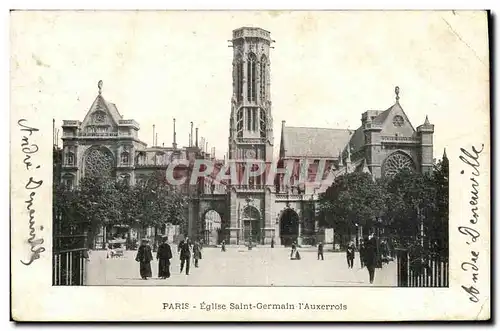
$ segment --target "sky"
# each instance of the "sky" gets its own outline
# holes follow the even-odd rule
[[[282,120],[289,126],[297,126],[356,129],[360,124],[361,114],[368,109],[385,110],[395,103],[394,87],[400,86],[400,103],[415,128],[424,122],[426,115],[435,126],[434,143],[434,156],[440,158],[444,148],[450,146],[457,138],[489,129],[489,64],[486,14],[479,12],[357,12],[353,11],[335,12],[249,12],[245,11],[225,12],[155,12],[151,11],[47,12],[13,12],[11,23],[11,86],[14,108],[20,112],[28,108],[34,110],[41,125],[52,128],[52,118],[60,128],[63,120],[83,120],[98,93],[97,82],[103,80],[103,97],[117,106],[124,119],[135,119],[140,125],[139,137],[151,146],[155,124],[159,144],[172,145],[172,120],[176,118],[177,144],[187,146],[191,120],[199,130],[199,136],[205,138],[210,149],[215,147],[217,157],[222,158],[228,147],[230,104],[232,93],[232,48],[228,47],[234,29],[244,26],[260,27],[269,31],[275,42],[271,51],[271,95],[274,124],[274,145],[277,156]]]

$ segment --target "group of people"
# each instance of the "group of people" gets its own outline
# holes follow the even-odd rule
[[[195,267],[198,268],[200,259],[202,258],[202,246],[200,242],[196,241],[193,243],[187,238],[180,242],[177,249],[181,263],[180,266],[180,273],[182,273],[185,268],[186,275],[189,275],[191,257],[193,258]],[[167,237],[163,235],[161,244],[158,247],[156,257],[158,261],[158,278],[163,279],[169,278],[171,276],[170,269],[170,261],[173,257],[172,250],[167,241]],[[149,240],[146,238],[141,240],[141,245],[139,246],[135,260],[140,264],[140,277],[145,280],[152,277],[151,263],[153,260],[152,250],[149,244]]]
[[[373,284],[375,273],[375,269],[377,265],[378,259],[381,258],[378,250],[377,239],[373,234],[368,236],[361,240],[359,249],[360,263],[362,268],[366,267],[369,273],[369,278],[370,284]],[[354,267],[354,263],[356,251],[356,246],[353,241],[350,241],[346,248],[346,257],[348,268],[351,269]],[[317,260],[324,260],[324,247],[322,242],[319,242],[317,248]],[[291,258],[294,259],[292,256],[298,253],[295,242],[293,242],[292,249]],[[383,257],[385,255],[381,252]]]

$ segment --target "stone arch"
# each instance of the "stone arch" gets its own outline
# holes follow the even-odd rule
[[[412,157],[407,153],[401,150],[399,150],[390,154],[384,161],[382,167],[382,173],[384,177],[392,177],[396,175],[400,170],[406,169],[411,171],[415,171],[416,169],[415,163]]]
[[[107,147],[101,146],[93,146],[84,152],[83,159],[83,171],[84,177],[90,176],[101,177],[115,177],[115,168],[116,162],[115,158],[113,154]]]
[[[211,245],[218,244],[221,240],[221,236],[223,229],[223,221],[222,216],[216,209],[210,208],[203,215],[201,221],[201,228],[200,239],[203,239],[204,245]]]
[[[297,242],[299,235],[299,214],[292,208],[285,208],[281,213],[279,218],[280,234],[280,240],[282,245],[286,246],[290,246],[293,242]]]
[[[241,217],[243,229],[243,240],[246,242],[251,240],[254,244],[260,242],[262,234],[261,233],[261,221],[262,217],[261,213],[258,208],[249,204],[245,206],[244,205]]]

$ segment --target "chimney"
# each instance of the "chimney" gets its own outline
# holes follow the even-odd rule
[[[192,138],[193,140],[193,122],[190,122],[191,126],[189,146],[192,147],[193,145]]]
[[[152,144],[154,147],[155,143],[155,126],[153,123],[153,139]]]
[[[172,145],[174,149],[177,149],[176,136],[176,128],[175,123],[176,125],[176,120],[174,117],[173,122],[173,143]]]
[[[155,146],[158,146],[158,133],[156,133],[155,140]]]
[[[286,121],[284,120],[282,120],[282,133],[283,131],[284,130]]]
[[[198,146],[198,128],[196,128],[196,135],[195,142],[197,148]]]

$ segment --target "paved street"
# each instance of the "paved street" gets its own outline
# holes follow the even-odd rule
[[[106,251],[92,251],[88,267],[88,285],[174,286],[178,285],[219,286],[227,285],[240,286],[393,286],[397,286],[396,263],[392,263],[376,270],[375,281],[373,285],[368,283],[368,272],[366,268],[360,269],[359,256],[357,252],[353,270],[347,268],[345,253],[325,252],[325,261],[318,261],[316,252],[314,248],[300,250],[302,259],[297,261],[289,259],[290,249],[286,248],[255,248],[250,251],[245,247],[228,247],[227,252],[221,252],[219,248],[207,248],[203,249],[203,258],[200,262],[200,267],[195,269],[192,262],[189,276],[179,273],[180,265],[178,254],[174,254],[171,267],[172,277],[165,280],[157,279],[158,265],[157,261],[152,262],[153,279],[142,280],[139,275],[139,264],[134,260],[135,252],[128,250],[123,258],[106,259]]]

